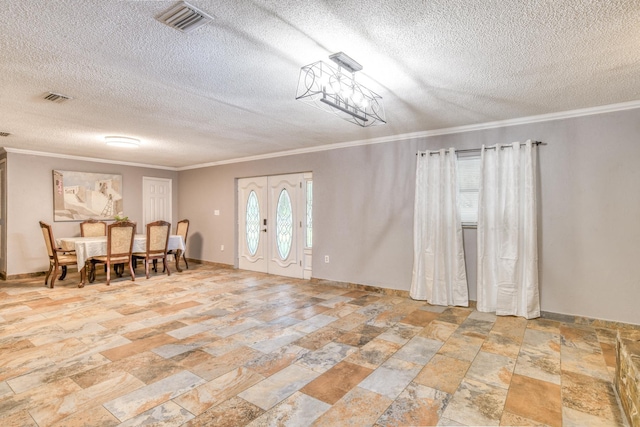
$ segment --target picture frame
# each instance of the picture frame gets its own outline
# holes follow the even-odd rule
[[[73,221],[83,221],[88,219],[105,220],[114,220],[114,216],[123,211],[122,174],[96,173],[60,170],[53,170],[54,222]]]

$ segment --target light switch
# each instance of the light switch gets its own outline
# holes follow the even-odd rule
[[[218,210],[214,210],[214,214],[215,216],[219,216],[220,215],[220,211]]]

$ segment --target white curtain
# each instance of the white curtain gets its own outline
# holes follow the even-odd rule
[[[436,305],[449,305],[468,306],[468,289],[464,257],[462,230],[457,204],[456,151],[452,148],[447,151],[419,153],[416,171],[416,187],[414,211],[414,263],[410,296],[415,299],[424,300]]]
[[[529,141],[524,144],[499,145],[487,148],[482,146],[481,159],[477,237],[478,260],[477,267],[477,310],[485,312],[494,312],[499,315],[513,315],[528,318],[540,317],[538,281],[537,233],[536,204],[536,146]]]

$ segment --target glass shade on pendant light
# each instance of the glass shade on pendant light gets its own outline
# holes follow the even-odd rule
[[[104,138],[107,145],[111,146],[129,148],[137,148],[140,144],[140,140],[135,138],[119,136],[105,136]]]
[[[342,52],[329,56],[337,65],[337,69],[322,61],[320,61],[301,67],[296,95],[296,99],[333,114],[345,120],[363,127],[379,125],[386,123],[382,97],[359,83],[355,79],[355,72],[361,70],[362,66]]]

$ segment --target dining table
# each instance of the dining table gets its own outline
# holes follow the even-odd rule
[[[81,279],[80,287],[84,286],[85,276],[88,271],[87,264],[93,256],[103,256],[107,255],[107,236],[100,236],[96,237],[67,237],[56,239],[58,247],[66,251],[75,251],[78,262],[78,271],[82,270],[80,275]],[[179,265],[179,261],[185,248],[185,244],[181,235],[170,235],[168,241],[167,250],[172,250],[175,254],[175,265],[178,272],[182,271]],[[132,249],[132,253],[142,252],[146,252],[146,234],[135,234]]]

